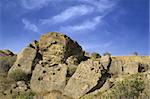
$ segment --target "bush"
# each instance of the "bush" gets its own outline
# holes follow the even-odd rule
[[[133,54],[134,56],[138,56],[139,55],[138,52],[134,52]]]
[[[145,87],[146,87],[144,83],[144,80],[141,79],[142,76],[138,74],[133,74],[135,75],[132,75],[128,78],[127,78],[122,81],[120,81],[116,82],[114,86],[105,92],[103,92],[99,91],[98,93],[94,94],[87,94],[80,99],[141,99],[140,96],[142,92],[143,92]]]
[[[116,99],[120,99],[125,98],[126,99],[135,98],[136,97],[137,99],[140,94],[144,89],[144,81],[141,79],[137,77],[132,78],[134,79],[127,79],[117,83],[112,89],[110,94],[109,92],[109,96],[108,94],[107,98],[116,97],[118,98]]]

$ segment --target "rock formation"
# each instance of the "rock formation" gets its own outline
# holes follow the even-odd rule
[[[101,56],[97,53],[90,54],[82,50],[81,46],[76,42],[67,36],[56,32],[46,33],[40,37],[39,41],[34,41],[32,42],[20,52],[16,55],[11,52],[12,51],[6,50],[1,50],[0,53],[0,95],[1,95],[0,99],[61,99],[80,99],[78,98],[85,99],[108,99],[114,97],[117,99],[124,98],[133,98],[134,96],[137,98],[143,97],[145,98],[150,96],[150,56],[111,56],[107,54]]]
[[[10,70],[9,69],[8,76],[11,77],[16,80],[23,80],[29,76],[27,75],[30,75],[32,71],[33,63],[36,56],[37,51],[35,49],[28,47],[24,49],[17,55],[17,59],[16,61]],[[23,77],[19,77],[21,76],[25,76]],[[19,74],[20,72],[20,75]]]
[[[103,69],[102,65],[101,65],[99,60],[95,60],[89,59],[89,60],[82,62],[81,63],[77,68],[76,72],[73,75],[69,80],[64,90],[64,94],[68,96],[70,96],[74,98],[79,98],[85,94],[89,91],[95,86],[96,86],[98,82],[102,75],[102,71]]]

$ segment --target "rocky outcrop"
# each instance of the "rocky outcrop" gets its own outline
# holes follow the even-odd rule
[[[116,59],[112,59],[109,70],[108,72],[112,75],[119,75],[123,73],[123,65],[122,61]]]
[[[21,51],[17,56],[17,60],[16,61],[9,71],[8,74],[8,76],[16,80],[23,80],[27,78],[29,74],[30,75],[32,73],[33,63],[36,56],[37,52],[36,50],[30,47],[27,47]],[[25,77],[22,77],[23,76]]]
[[[53,32],[54,33],[48,33],[42,36],[41,37],[39,41],[39,49],[42,55],[42,60],[36,66],[34,71],[33,72],[31,80],[31,88],[34,92],[39,93],[47,93],[52,91],[55,90],[62,92],[66,84],[66,76],[69,74],[73,75],[72,74],[76,71],[72,72],[71,71],[75,68],[77,68],[78,67],[74,65],[80,64],[79,63],[83,58],[83,52],[81,47],[74,41],[65,35]]]
[[[111,61],[111,59],[109,55],[104,55],[106,56],[102,56],[100,59],[100,61],[103,67],[107,70],[109,69]]]
[[[99,60],[88,60],[84,62],[83,62],[80,64],[79,65],[76,71],[73,75],[69,80],[64,90],[64,94],[71,97],[75,98],[79,98],[85,94],[89,91],[95,86],[97,85],[97,83],[101,77],[102,76],[102,72],[103,68],[102,65],[101,65]]]
[[[134,96],[138,97],[142,95],[144,98],[148,95],[150,96],[149,84],[150,80],[150,56],[111,56],[110,53],[106,53],[102,56],[95,52],[90,54],[82,50],[81,46],[70,38],[65,35],[55,32],[47,33],[41,36],[39,41],[34,41],[26,47],[17,55],[17,60],[15,54],[8,50],[4,50],[0,51],[0,99],[32,99],[32,98],[37,99],[80,99],[78,98],[85,99],[108,99],[114,97],[121,97],[129,99]]]
[[[73,56],[71,56],[67,58],[66,63],[68,68],[67,71],[67,80],[74,74],[80,62],[80,61],[77,57]]]
[[[54,64],[53,66],[49,65],[42,66],[41,64],[37,64],[37,65],[34,71],[33,70],[33,74],[30,82],[31,86],[31,88],[34,92],[44,94],[50,92],[54,90],[58,90],[58,91],[62,92],[66,84],[66,78],[67,70],[67,66],[64,64]]]
[[[39,47],[42,53],[43,59],[44,60],[45,60],[50,63],[61,63],[65,62],[68,57],[72,55],[76,55],[77,57],[82,58],[83,54],[82,49],[78,44],[78,43],[72,40],[68,37],[66,35],[60,34],[53,32],[54,33],[49,33],[42,35],[39,41]]]
[[[143,67],[140,63],[136,62],[130,62],[132,63],[127,63],[123,65],[123,72],[126,74],[135,74],[139,72],[143,72],[141,71],[144,70],[144,65]]]

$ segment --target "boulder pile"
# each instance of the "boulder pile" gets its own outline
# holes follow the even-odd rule
[[[92,97],[92,99],[101,99],[97,96],[100,93],[105,93],[100,95],[102,96],[108,92],[112,87],[117,85],[116,83],[123,80],[130,75],[143,74],[148,76],[145,77],[150,77],[149,75],[150,61],[150,57],[146,57],[146,58],[139,61],[134,61],[134,59],[129,61],[123,61],[122,59],[108,55],[101,56],[97,54],[91,55],[86,55],[87,52],[84,51],[78,43],[67,36],[63,34],[54,32],[50,33],[46,33],[40,37],[39,41],[34,41],[16,55],[11,52],[7,50],[0,50],[0,73],[6,73],[6,79],[4,80],[10,79],[11,83],[5,85],[5,86],[9,85],[10,87],[0,91],[0,95],[1,95],[3,99],[7,97],[11,98],[24,99],[75,99]],[[142,94],[142,92],[139,92],[138,95]],[[148,88],[147,91],[145,92],[149,92]],[[1,80],[0,83],[1,86]],[[136,56],[139,57],[141,56]]]

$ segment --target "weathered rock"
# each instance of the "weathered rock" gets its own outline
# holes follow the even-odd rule
[[[144,67],[142,67],[142,65],[140,63],[136,62],[129,62],[131,63],[127,63],[123,65],[123,70],[124,74],[135,74],[142,71],[142,69],[144,69]]]
[[[68,67],[67,72],[67,77],[71,77],[75,72],[77,68],[78,64],[79,66],[80,61],[78,60],[79,59],[74,56],[71,56],[69,57],[68,58],[66,61]]]
[[[121,60],[113,59],[112,59],[109,69],[109,71],[108,72],[112,75],[117,75],[115,76],[122,74],[123,72],[123,64]]]
[[[11,86],[12,92],[13,93],[17,93],[23,91],[27,91],[28,89],[28,85],[23,81],[19,81],[17,82]]]
[[[67,99],[78,98],[89,99],[99,99],[117,97],[118,95],[122,97],[127,96],[126,99],[130,94],[130,96],[137,95],[141,95],[145,98],[150,92],[150,56],[110,56],[110,53],[106,53],[102,56],[95,52],[90,55],[84,51],[83,51],[79,44],[71,39],[65,35],[54,32],[42,35],[39,41],[34,41],[28,45],[28,47],[23,50],[17,55],[17,60],[13,66],[16,56],[9,50],[0,50],[0,73],[2,73],[0,76],[0,99],[27,99],[31,98],[38,99]],[[1,72],[7,72],[9,69],[8,78],[6,73]],[[134,79],[128,80],[130,75]],[[34,97],[34,93],[31,91],[34,91],[36,95]],[[9,70],[10,66],[12,68]]]
[[[28,45],[28,47],[35,48],[33,49],[39,50],[39,42],[35,40],[33,42]]]
[[[11,77],[16,80],[19,80],[20,75],[18,74],[21,74],[21,76],[26,76],[31,74],[32,72],[34,59],[35,59],[37,51],[35,49],[28,47],[24,49],[18,54],[16,62],[14,64],[10,69],[8,73],[8,76]],[[21,78],[20,80],[22,80]],[[16,78],[18,79],[15,79]]]
[[[78,43],[72,40],[68,37],[65,35],[54,32],[50,33],[49,33],[42,35],[39,42],[39,46],[43,56],[43,60],[46,60],[51,62],[52,63],[58,63],[62,62],[61,63],[65,61],[69,56],[73,55],[77,55],[82,57],[83,55],[82,49],[78,44]]]
[[[71,56],[67,58],[66,63],[69,65],[78,65],[80,62],[76,56]]]
[[[102,56],[100,60],[101,63],[104,68],[108,70],[111,62],[111,59],[109,55],[104,55],[106,56]]]
[[[61,92],[62,92],[66,84],[66,78],[67,70],[67,66],[64,64],[54,64],[53,66],[49,65],[43,65],[43,66],[39,64],[37,64],[37,67],[36,65],[34,72],[33,70],[33,74],[30,82],[31,84],[31,88],[34,92],[43,94],[46,93],[51,92],[49,91],[57,90]]]
[[[83,95],[87,93],[89,91],[95,86],[97,85],[97,83],[102,75],[101,72],[103,68],[102,65],[101,65],[99,60],[86,60],[88,61],[81,62],[81,65],[80,63],[76,71],[73,75],[69,80],[64,90],[64,95],[71,96],[69,97],[75,98],[79,98]]]

